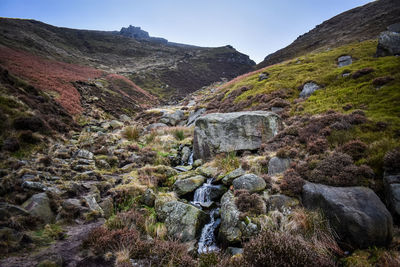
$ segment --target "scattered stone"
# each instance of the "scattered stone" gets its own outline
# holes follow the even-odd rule
[[[300,95],[301,98],[307,98],[312,95],[315,91],[320,89],[320,86],[317,84],[313,82],[309,82],[305,83],[301,92]]]
[[[184,112],[181,110],[176,110],[175,112],[171,113],[165,113],[162,117],[159,122],[162,123],[172,126],[176,126],[178,123],[184,119]]]
[[[46,191],[47,187],[43,184],[39,182],[28,181],[24,181],[21,186],[22,188],[30,190],[42,191]]]
[[[34,195],[24,203],[23,203],[22,207],[28,211],[32,216],[36,216],[38,217],[46,223],[50,223],[54,221],[55,217],[55,216],[50,207],[50,201],[46,193],[40,193]]]
[[[81,149],[77,151],[76,157],[79,158],[84,159],[93,160],[94,155],[93,154],[93,153],[87,150]]]
[[[234,179],[232,183],[235,190],[244,189],[248,190],[250,192],[258,192],[264,190],[266,186],[266,182],[261,178],[254,174],[246,174]]]
[[[259,74],[258,79],[258,81],[262,81],[268,79],[269,78],[269,74],[266,72],[262,72],[264,73]]]
[[[105,160],[101,159],[102,160],[97,160],[96,163],[97,168],[102,169],[107,169],[105,170],[111,169],[111,167],[109,163]]]
[[[110,127],[114,129],[119,129],[123,127],[125,125],[121,122],[116,120],[113,120],[109,122]]]
[[[291,210],[296,207],[300,204],[298,200],[295,198],[289,197],[285,195],[280,194],[276,194],[268,197],[267,202],[268,210],[271,211],[278,210],[281,212],[286,212]]]
[[[103,211],[104,215],[104,219],[105,217],[106,219],[112,216],[114,211],[113,200],[111,197],[106,197],[108,198],[103,199],[103,201],[99,203],[99,205]]]
[[[187,204],[177,201],[172,201],[164,204],[163,210],[167,212],[167,216],[165,220],[165,225],[168,231],[168,235],[172,238],[178,239],[183,242],[191,241],[196,239],[200,233],[201,230],[207,219],[207,215],[201,210],[191,205]]]
[[[131,120],[130,117],[124,114],[123,114],[119,116],[120,121],[125,122],[129,122]]]
[[[155,130],[159,128],[168,127],[168,125],[164,123],[152,123],[154,124],[149,124],[145,129],[145,131],[149,132],[153,130]]]
[[[215,178],[219,175],[219,171],[218,168],[214,167],[207,167],[204,166],[197,168],[196,171],[197,172],[202,175],[208,178]]]
[[[95,196],[91,195],[87,195],[89,196],[84,196],[83,198],[85,201],[87,205],[91,212],[92,211],[98,212],[103,215],[104,213],[102,209],[98,203],[97,202]]]
[[[180,180],[177,180],[174,184],[174,191],[180,196],[182,196],[188,193],[192,192],[202,185],[205,181],[206,179],[204,176],[200,175],[196,175],[196,176]]]
[[[268,175],[275,175],[281,173],[282,173],[288,169],[290,165],[290,160],[285,158],[274,157],[270,159],[268,166]]]
[[[341,243],[346,247],[355,248],[364,248],[376,246],[385,246],[391,242],[393,233],[393,224],[391,215],[379,198],[371,189],[364,187],[333,187],[319,184],[307,183],[303,186],[303,203],[305,207],[313,209],[321,209],[325,214],[338,235]]]
[[[338,58],[338,67],[340,67],[347,66],[352,64],[352,57],[348,55],[344,55],[346,56],[342,56]]]
[[[396,32],[386,31],[380,34],[378,41],[377,51],[376,53],[378,57],[391,56],[400,55],[400,33]]]
[[[276,135],[282,124],[279,116],[275,113],[263,111],[244,111],[246,112],[222,113],[216,113],[208,114],[199,118],[195,123],[194,140],[194,158],[208,159],[219,153],[236,151],[253,150],[259,149],[262,143]]]
[[[13,216],[17,216],[21,215],[23,216],[27,216],[30,214],[26,210],[18,206],[10,204],[6,202],[0,202],[0,221],[5,221],[11,217]]]
[[[223,184],[227,185],[227,186],[231,185],[233,180],[245,174],[245,172],[241,167],[239,168],[238,168],[229,173],[225,176],[222,179]]]
[[[142,194],[141,202],[145,205],[151,207],[153,207],[155,202],[156,196],[153,190],[149,188],[144,192],[143,196]]]
[[[181,155],[182,155],[181,159],[182,165],[188,164],[187,163],[192,152],[191,153],[191,149],[187,146],[184,146],[181,151]]]
[[[199,159],[195,160],[192,166],[193,168],[197,168],[201,166],[202,164],[203,166],[203,160],[202,159]]]

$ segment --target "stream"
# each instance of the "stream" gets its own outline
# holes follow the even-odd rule
[[[209,218],[209,222],[203,227],[200,238],[198,244],[198,253],[204,253],[219,250],[216,239],[215,232],[221,221],[219,217],[219,207],[208,210]],[[202,209],[205,208],[210,208],[214,203],[211,199],[211,193],[214,188],[218,188],[218,185],[212,185],[213,178],[210,178],[200,187],[196,189],[193,200],[191,203],[196,206]]]

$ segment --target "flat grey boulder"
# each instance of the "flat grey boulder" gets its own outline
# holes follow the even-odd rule
[[[232,171],[226,175],[222,178],[222,183],[229,186],[230,185],[231,185],[233,180],[245,174],[245,172],[241,167]]]
[[[320,86],[317,84],[313,82],[309,82],[305,83],[301,92],[300,95],[301,98],[307,98],[312,95],[315,91],[320,89]]]
[[[377,51],[376,53],[378,57],[391,56],[400,55],[400,33],[388,31],[385,31],[380,34],[378,41]]]
[[[271,112],[261,111],[243,111],[245,112],[223,113],[213,113],[205,115],[197,119],[195,125],[193,147],[194,145],[194,158],[208,159],[219,153],[246,150],[255,150],[260,148],[261,144],[276,135],[278,131],[282,126],[281,119],[277,114]]]
[[[378,197],[371,189],[364,187],[333,187],[319,184],[307,183],[303,187],[303,192],[302,196],[304,207],[311,209],[321,209],[338,235],[339,241],[344,247],[352,249],[376,246],[383,246],[388,244],[392,241],[393,227],[392,216]]]
[[[55,216],[50,207],[50,201],[46,193],[40,193],[34,195],[24,203],[23,203],[22,207],[26,210],[33,216],[39,217],[42,220],[46,223],[50,223],[54,221],[55,217]]]
[[[152,123],[154,124],[150,124],[145,128],[146,132],[147,130],[148,132],[159,128],[168,127],[168,125],[164,123]]]
[[[246,174],[244,175],[239,177],[233,180],[233,186],[235,190],[244,189],[249,191],[250,192],[257,192],[262,191],[264,190],[266,186],[266,182],[261,178],[254,174]]]
[[[340,67],[347,66],[352,64],[352,57],[348,55],[344,55],[346,56],[342,56],[338,58],[338,67]]]
[[[177,180],[174,184],[174,191],[180,196],[184,195],[188,193],[192,192],[202,185],[205,181],[207,179],[203,176],[201,175],[197,175],[192,177],[180,180]]]
[[[268,175],[274,175],[282,173],[288,169],[290,165],[290,160],[285,158],[274,157],[270,159],[268,166]]]
[[[163,210],[167,212],[167,216],[165,220],[165,225],[168,231],[168,235],[172,238],[177,239],[183,242],[191,241],[196,239],[200,233],[202,228],[205,223],[207,219],[206,213],[199,209],[191,205],[187,204],[177,201],[172,201],[164,204]]]

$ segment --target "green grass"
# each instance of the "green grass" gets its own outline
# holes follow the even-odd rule
[[[378,58],[374,57],[377,41],[371,40],[363,42],[347,45],[326,52],[312,53],[278,65],[274,65],[242,79],[225,89],[227,93],[247,85],[252,88],[236,98],[236,102],[244,100],[249,96],[260,94],[267,94],[280,89],[288,89],[293,93],[289,100],[297,99],[300,92],[297,88],[301,87],[306,81],[314,81],[324,88],[317,91],[302,104],[304,110],[295,112],[295,105],[292,114],[317,114],[332,109],[343,112],[342,106],[350,103],[356,108],[364,108],[368,118],[374,121],[384,121],[392,124],[394,129],[400,129],[400,57],[386,57]],[[356,79],[349,77],[342,77],[343,72],[353,72],[366,67],[374,68],[374,72]],[[389,75],[395,80],[377,90],[372,84],[372,79]],[[337,58],[342,55],[352,55],[354,64],[340,68],[337,67]],[[258,73],[266,70],[270,74],[270,78],[258,82]]]

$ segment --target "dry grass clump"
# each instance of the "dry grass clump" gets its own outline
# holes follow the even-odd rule
[[[135,125],[133,126],[129,126],[124,128],[122,132],[122,136],[127,139],[131,141],[138,141],[141,136],[141,134],[143,131],[142,127],[138,126],[139,125]]]
[[[230,172],[240,167],[240,161],[235,152],[230,152],[228,153],[222,153],[216,156],[214,160],[214,166],[223,171],[226,173]]]

